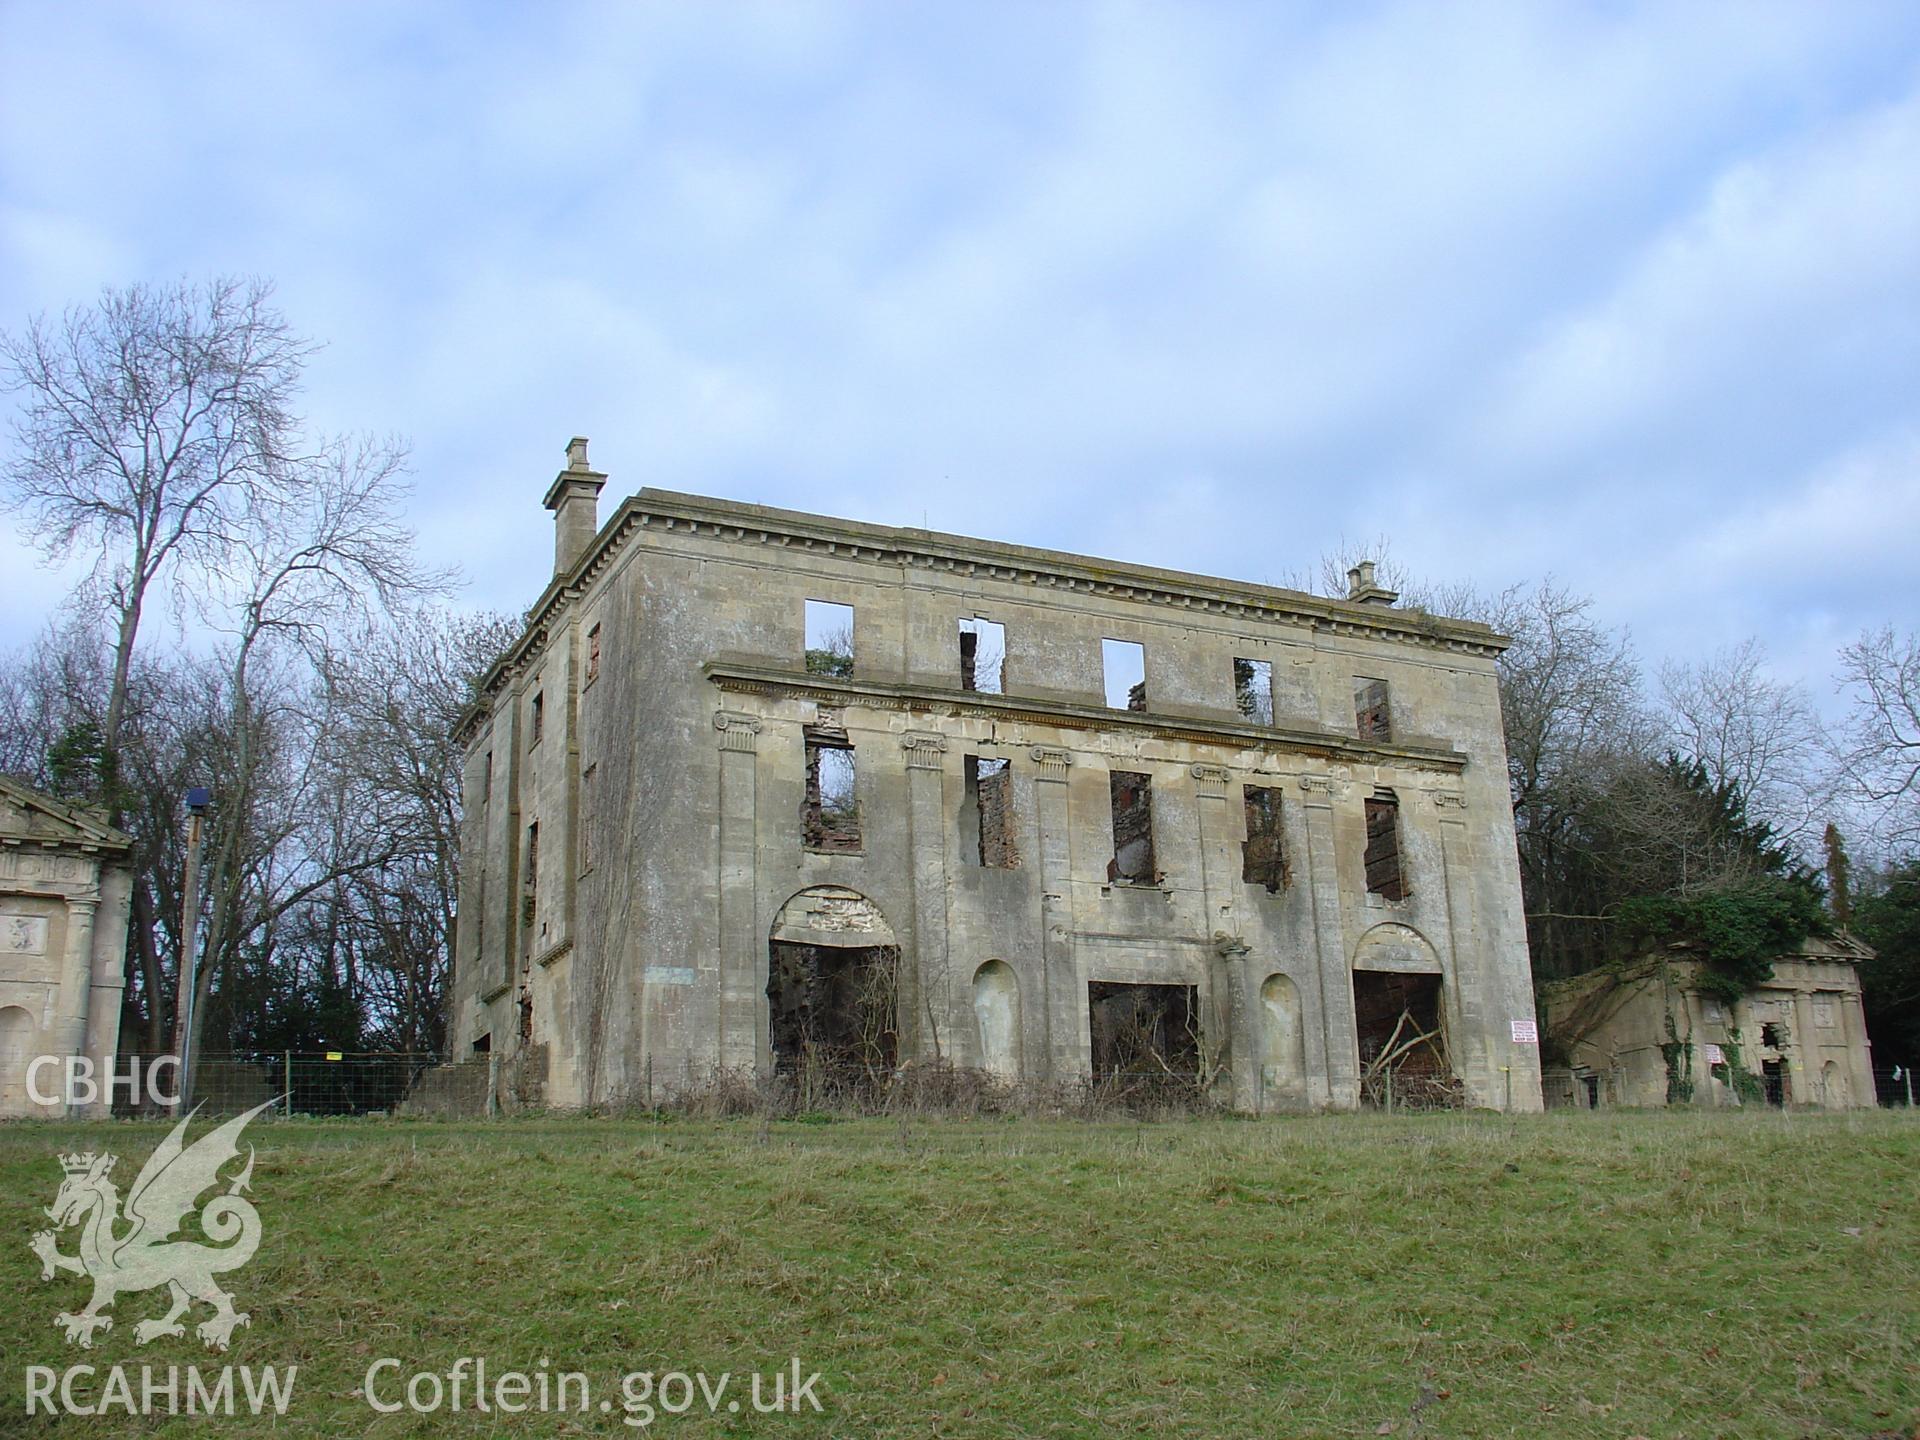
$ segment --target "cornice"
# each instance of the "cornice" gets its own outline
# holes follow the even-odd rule
[[[1041,591],[1101,597],[1294,627],[1345,638],[1373,639],[1474,656],[1496,657],[1510,644],[1508,638],[1479,623],[1321,597],[1294,590],[909,527],[893,527],[649,488],[624,500],[569,572],[556,576],[529,611],[527,630],[482,680],[478,697],[456,725],[456,737],[464,742],[499,690],[545,648],[548,629],[563,609],[578,599],[641,532],[714,539],[746,547],[834,557],[904,571],[938,572],[1026,585]]]

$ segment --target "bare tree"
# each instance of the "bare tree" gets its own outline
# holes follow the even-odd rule
[[[324,741],[338,820],[327,841],[336,857],[333,934],[346,968],[339,981],[365,1000],[370,1024],[384,1045],[395,1049],[434,1050],[444,1042],[444,1001],[449,980],[458,891],[462,756],[453,737],[459,715],[474,693],[475,682],[518,633],[511,617],[415,610],[389,623],[365,626],[329,656],[326,674],[338,721]]]
[[[50,557],[98,547],[86,591],[113,627],[113,659],[102,724],[109,777],[121,732],[137,637],[156,582],[223,565],[262,507],[280,495],[294,427],[289,407],[310,348],[267,303],[272,290],[265,282],[218,279],[206,284],[106,289],[95,306],[69,309],[58,323],[35,317],[21,334],[0,334],[0,384],[26,398],[14,428],[15,452],[0,472],[6,503],[23,514],[29,530]]]
[[[1684,758],[1700,762],[1714,785],[1732,785],[1744,799],[1750,815],[1771,825],[1778,836],[1799,850],[1811,854],[1831,806],[1831,789],[1823,764],[1825,734],[1805,688],[1767,678],[1764,652],[1757,640],[1751,639],[1699,662],[1667,662],[1659,671],[1662,709],[1671,747]]]
[[[283,493],[262,508],[261,522],[231,544],[226,696],[231,752],[223,758],[219,802],[227,818],[216,830],[207,861],[206,961],[197,977],[194,1011],[196,1042],[217,973],[236,964],[240,947],[264,924],[324,886],[332,876],[309,856],[289,874],[283,842],[298,831],[320,777],[318,732],[290,741],[315,714],[307,694],[320,691],[328,636],[380,611],[445,588],[446,575],[424,570],[414,558],[410,534],[397,518],[404,450],[392,442],[329,441],[316,458],[292,465]]]
[[[1910,631],[1902,635],[1889,626],[1866,633],[1841,651],[1839,683],[1851,692],[1852,704],[1845,731],[1835,748],[1849,787],[1866,808],[1875,835],[1884,843],[1901,851],[1920,845],[1920,635]]]
[[[1373,563],[1375,584],[1399,593],[1399,608],[1468,619],[1485,619],[1481,612],[1489,602],[1468,584],[1435,584],[1411,572],[1393,553],[1392,540],[1384,533],[1366,541],[1342,537],[1312,565],[1285,573],[1280,583],[1286,587],[1331,598],[1344,598],[1350,593],[1350,571],[1365,561]]]

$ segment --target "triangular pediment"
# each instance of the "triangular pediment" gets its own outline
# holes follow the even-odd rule
[[[50,797],[17,781],[0,776],[0,840],[95,850],[121,851],[131,847],[131,838],[95,815]]]

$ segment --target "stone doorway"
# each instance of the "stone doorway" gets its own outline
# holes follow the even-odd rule
[[[766,990],[771,1058],[775,1074],[797,1078],[805,1097],[824,1098],[830,1093],[866,1092],[884,1083],[900,1063],[900,948],[879,909],[854,890],[819,885],[797,893],[783,906],[770,932]]]
[[[772,1049],[776,1073],[795,1074],[807,1069],[846,1083],[873,1084],[891,1074],[898,1061],[897,978],[899,954],[893,946],[834,947],[771,941],[768,989]]]
[[[1199,1078],[1201,1053],[1197,986],[1190,985],[1089,982],[1088,994],[1092,1076],[1096,1082],[1129,1086],[1170,1081],[1190,1085]]]
[[[1441,975],[1430,973],[1359,970],[1352,972],[1362,1104],[1379,1108],[1435,1108],[1459,1103],[1458,1088],[1449,1058],[1442,1019]]]

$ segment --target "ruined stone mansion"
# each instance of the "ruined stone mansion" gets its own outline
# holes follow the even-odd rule
[[[1190,1077],[1242,1111],[1355,1108],[1392,1068],[1481,1106],[1539,1109],[1542,1086],[1494,667],[1505,640],[1483,626],[1405,609],[1360,566],[1343,600],[1004,543],[643,489],[599,522],[600,474],[577,438],[544,501],[556,524],[554,577],[461,723],[466,811],[451,1033],[463,1051],[498,1055],[503,1089],[556,1106],[614,1103],[732,1073],[768,1076],[821,1063],[887,1072],[935,1060],[1037,1084],[1123,1078],[1149,1069]]]

